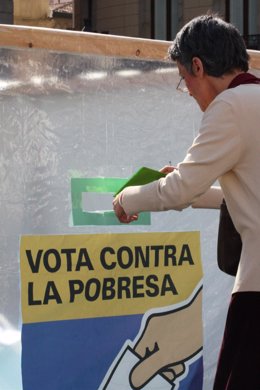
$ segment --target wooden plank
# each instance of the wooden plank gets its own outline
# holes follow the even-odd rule
[[[102,34],[44,28],[22,26],[4,25],[0,25],[0,47],[8,47],[33,48],[75,53],[112,56],[128,58],[167,61],[167,52],[171,42],[137,38],[125,37]],[[252,68],[260,69],[260,51],[248,50],[250,57],[250,64]]]
[[[142,59],[164,60],[167,56],[167,52],[170,42],[152,40],[148,39],[115,36],[111,35],[62,30],[43,28],[19,26],[0,25],[0,47],[40,48],[57,51],[87,54],[102,55],[129,58]]]
[[[250,66],[255,69],[260,69],[260,51],[252,50],[248,50],[248,51],[250,58]]]

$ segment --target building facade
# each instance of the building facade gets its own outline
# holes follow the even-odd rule
[[[254,0],[36,0],[1,0],[0,9],[0,23],[9,23],[67,29],[71,29],[115,35],[136,37],[171,41],[181,27],[193,17],[210,12],[217,13],[226,20],[235,24],[244,37],[248,48],[260,50],[260,0]]]
[[[13,24],[13,0],[1,0],[0,3],[0,24]]]
[[[87,20],[87,30],[102,33],[107,33],[115,35],[129,36],[165,40],[172,40],[180,28],[187,22],[194,17],[209,12],[213,12],[218,14],[226,20],[235,24],[244,37],[249,48],[260,49],[260,0],[126,0],[74,0],[74,17],[73,22],[75,30],[81,30]]]
[[[65,0],[12,0],[13,4],[13,23],[17,25],[33,26],[42,27],[64,29],[72,29],[73,1]]]

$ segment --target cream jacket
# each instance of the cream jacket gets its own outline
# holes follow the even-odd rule
[[[133,214],[144,211],[181,210],[189,206],[208,208],[218,208],[224,196],[234,224],[242,238],[243,246],[240,263],[233,291],[260,291],[260,86],[253,83],[226,90],[217,96],[204,113],[198,135],[189,149],[185,158],[177,167],[178,169],[169,174],[164,178],[149,184],[142,186],[129,187],[123,190],[121,202],[126,214]],[[212,187],[218,179],[221,188]]]

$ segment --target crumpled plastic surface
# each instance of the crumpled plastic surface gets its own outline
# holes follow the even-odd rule
[[[1,48],[0,53],[0,181],[1,185],[0,200],[0,388],[4,390],[21,390],[20,358],[21,354],[20,337],[21,328],[19,278],[19,241],[22,234],[67,234],[116,232],[201,230],[203,259],[205,271],[205,355],[205,390],[210,389],[221,336],[225,312],[223,292],[229,294],[230,280],[217,273],[215,236],[218,216],[214,211],[200,213],[188,210],[183,213],[156,213],[153,217],[151,226],[85,226],[75,227],[71,222],[71,195],[70,183],[72,178],[118,177],[126,179],[142,166],[158,169],[170,162],[174,164],[181,160],[196,134],[201,115],[195,102],[188,95],[175,91],[179,76],[176,68],[172,63],[123,59],[101,56],[80,55],[52,52],[45,50]]]
[[[154,134],[156,113],[159,114],[169,94],[167,80],[175,77],[176,69],[170,64],[92,56],[50,52],[46,50],[38,50],[1,48],[0,53],[0,180],[1,184],[0,201],[0,214],[1,218],[0,233],[0,388],[4,390],[20,390],[22,386],[20,365],[21,353],[20,335],[21,331],[19,274],[19,237],[24,234],[70,234],[115,231],[134,231],[134,227],[88,226],[74,227],[72,223],[71,178],[92,178],[109,177],[128,178],[140,165],[161,166],[162,162],[156,162],[156,155],[161,156],[156,144],[158,135]],[[163,118],[164,125],[169,129],[171,118]]]

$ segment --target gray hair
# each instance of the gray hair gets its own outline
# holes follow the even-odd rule
[[[244,41],[236,27],[230,23],[225,22],[220,18],[214,15],[203,15],[193,19],[182,28],[178,33],[169,50],[169,56],[173,61],[177,61],[187,69],[189,73],[192,73],[192,59],[197,56],[202,62],[206,73],[211,76],[219,77],[236,69],[247,71],[249,67],[249,58]]]

